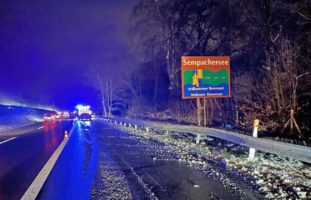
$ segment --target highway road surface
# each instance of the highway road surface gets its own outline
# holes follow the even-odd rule
[[[67,130],[69,131],[72,125],[72,121],[65,121],[63,122],[59,121],[51,122],[38,123],[36,124],[0,133],[0,200],[11,200],[20,199],[29,186],[47,161],[64,138],[64,131]]]
[[[77,126],[74,130],[66,146],[54,167],[37,198],[46,200],[53,199],[130,199],[242,199],[257,199],[258,196],[249,191],[242,193],[235,192],[226,188],[220,183],[212,179],[198,170],[190,167],[173,159],[175,155],[166,151],[165,145],[155,141],[144,139],[129,133],[120,131],[102,120],[96,120],[89,122],[78,122]],[[156,160],[155,157],[163,157],[168,159]]]
[[[258,194],[246,189],[245,183],[238,182],[234,183],[237,189],[228,188],[212,177],[205,174],[201,171],[178,161],[177,155],[167,150],[168,146],[152,140],[145,139],[125,131],[122,131],[103,120],[94,120],[90,122],[77,122],[65,146],[48,177],[45,181],[36,199],[52,200],[59,199],[65,200],[78,199],[258,199]],[[69,121],[55,121],[36,124],[0,134],[0,200],[20,199],[25,193],[53,153],[64,140],[64,130],[69,131],[75,122]],[[160,157],[164,159],[154,159]]]

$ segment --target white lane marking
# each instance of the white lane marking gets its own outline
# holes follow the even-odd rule
[[[36,177],[32,183],[24,194],[21,200],[35,200],[37,197],[40,191],[54,166],[61,153],[65,147],[69,140],[73,132],[77,125],[74,125],[70,131],[69,133],[69,137],[68,139],[64,139],[61,143],[47,162]]]
[[[10,138],[6,140],[0,142],[0,144],[3,144],[12,140],[16,139],[18,137],[13,137],[11,138]]]
[[[41,129],[45,127],[43,126],[42,126],[37,129]]]

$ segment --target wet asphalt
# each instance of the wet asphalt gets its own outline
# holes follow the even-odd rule
[[[24,128],[21,128],[16,131],[13,130],[5,136],[0,136],[0,141],[4,141],[14,136],[15,138],[7,142],[0,144],[0,200],[11,200],[20,199],[37,175],[47,161],[64,138],[64,129],[70,130],[72,123],[71,121],[62,122],[58,121],[54,122],[45,122],[41,124],[37,124],[36,126],[28,126]]]
[[[165,151],[165,146],[158,142],[144,139],[128,133],[120,131],[101,120],[95,120],[91,122],[78,122],[77,126],[64,150],[43,187],[37,199],[143,199],[241,199],[238,195],[227,190],[218,182],[212,180],[200,171],[177,161],[172,154]],[[159,156],[169,158],[166,160],[159,160],[155,159]]]

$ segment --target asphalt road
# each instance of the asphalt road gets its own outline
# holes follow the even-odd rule
[[[65,129],[69,131],[72,125],[71,121],[58,121],[54,122],[49,122],[39,123],[21,128],[0,133],[0,200],[15,199],[20,199],[29,186],[47,161],[64,138],[64,133]]]
[[[105,122],[101,120],[96,120],[86,123],[79,122],[70,139],[39,194],[38,199],[133,199],[244,199],[236,193],[233,193],[225,189],[223,185],[210,179],[200,171],[173,160],[174,155],[169,155],[165,150],[165,146],[161,143],[140,138],[125,132],[120,131],[110,126]],[[168,160],[155,160],[154,158],[159,156],[168,158]]]

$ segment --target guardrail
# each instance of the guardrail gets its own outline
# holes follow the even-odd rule
[[[163,132],[168,135],[170,132],[179,133],[187,133],[195,135],[196,142],[198,145],[205,136],[209,136],[225,140],[233,143],[263,151],[264,152],[275,154],[298,160],[309,163],[311,163],[311,148],[309,147],[287,143],[276,141],[244,135],[236,132],[225,130],[220,129],[203,127],[184,125],[162,123],[150,122],[121,118],[104,118],[107,122],[133,127],[136,129],[140,128],[148,132],[152,130],[159,132]]]

